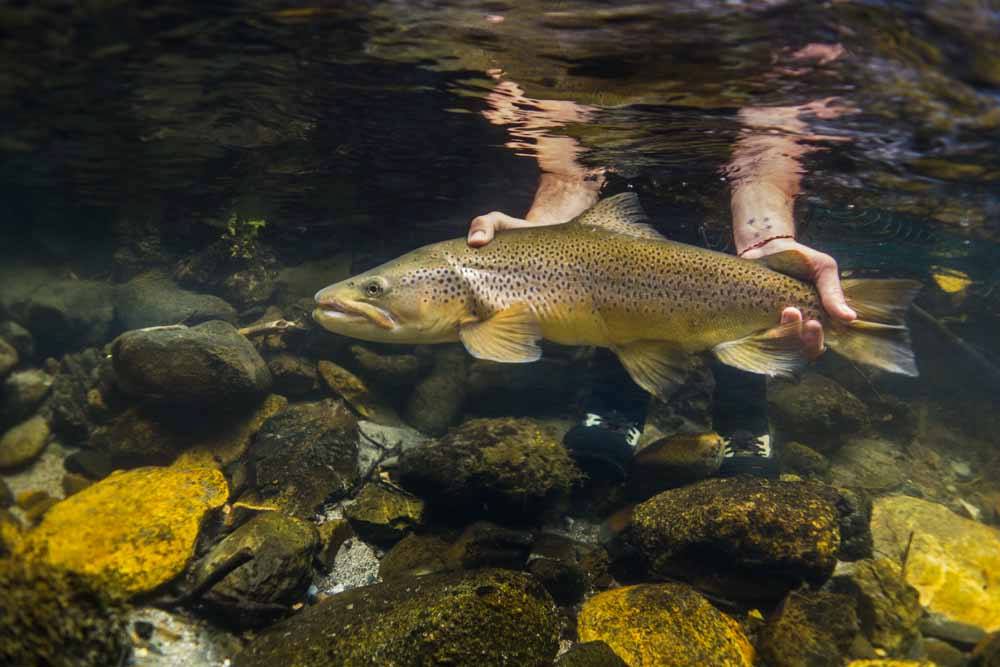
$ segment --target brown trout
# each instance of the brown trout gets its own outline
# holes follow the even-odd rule
[[[847,301],[860,317],[850,324],[832,320],[824,311],[814,285],[803,280],[808,269],[798,251],[788,251],[753,261],[667,240],[647,224],[635,194],[626,193],[603,200],[569,223],[504,232],[483,248],[470,248],[464,237],[428,245],[361,274],[322,289],[316,295],[315,320],[328,331],[365,340],[413,344],[461,341],[474,357],[501,362],[533,362],[541,356],[540,338],[567,345],[608,347],[616,353],[633,379],[648,392],[662,396],[682,378],[693,354],[710,352],[727,365],[772,376],[792,374],[805,363],[800,342],[801,324],[779,325],[781,311],[788,306],[800,308],[805,318],[823,322],[829,347],[853,360],[898,373],[917,375],[903,316],[921,284],[907,280],[843,280]]]

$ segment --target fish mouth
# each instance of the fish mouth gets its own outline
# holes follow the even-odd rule
[[[372,304],[354,301],[323,295],[322,291],[315,296],[317,307],[314,311],[314,318],[330,321],[348,323],[359,323],[368,321],[383,329],[390,330],[396,328],[397,324],[392,316],[385,310]]]

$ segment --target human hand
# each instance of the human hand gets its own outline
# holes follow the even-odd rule
[[[776,239],[762,247],[751,250],[741,256],[747,259],[754,259],[789,250],[796,250],[806,258],[811,274],[808,279],[815,284],[824,308],[831,318],[847,323],[857,319],[857,314],[847,304],[841,285],[838,266],[834,258],[791,239]],[[805,355],[812,360],[818,357],[825,350],[823,326],[818,320],[808,320],[803,323],[800,334]],[[783,310],[781,317],[781,324],[790,324],[803,321],[803,314],[798,308],[788,307]]]
[[[501,212],[495,211],[478,216],[471,221],[466,243],[471,247],[482,247],[489,243],[499,231],[537,226],[538,224],[510,216]]]

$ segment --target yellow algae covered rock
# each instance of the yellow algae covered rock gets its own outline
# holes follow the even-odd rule
[[[859,660],[854,660],[848,663],[847,667],[936,667],[935,663],[927,661],[917,660],[881,659],[861,659]]]
[[[346,369],[336,364],[325,360],[318,363],[318,372],[329,389],[342,398],[363,417],[370,418],[376,413],[376,406],[368,388],[361,379]]]
[[[581,643],[599,640],[607,643],[630,667],[687,667],[693,665],[711,665],[715,667],[748,667],[754,663],[754,652],[750,642],[737,622],[714,607],[704,598],[687,585],[669,583],[665,584],[630,586],[608,591],[595,596],[584,603],[578,618],[578,632]]]
[[[904,573],[906,581],[918,591],[921,603],[926,610],[948,621],[975,627],[987,632],[1000,631],[1000,530],[959,516],[940,504],[908,496],[889,496],[878,499],[874,505],[872,517],[872,530],[877,553],[897,562],[906,558]]]
[[[213,468],[158,468],[150,467],[115,473],[52,507],[38,526],[26,535],[18,550],[24,555],[73,572],[98,578],[114,593],[129,596],[150,591],[170,580],[181,572],[192,555],[203,517],[210,510],[222,506],[228,498],[228,486],[221,472]]]

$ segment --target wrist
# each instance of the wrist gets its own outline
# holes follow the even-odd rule
[[[742,248],[737,246],[737,256],[746,259],[755,259],[787,250],[796,248],[799,245],[792,235],[783,234],[763,238]]]

